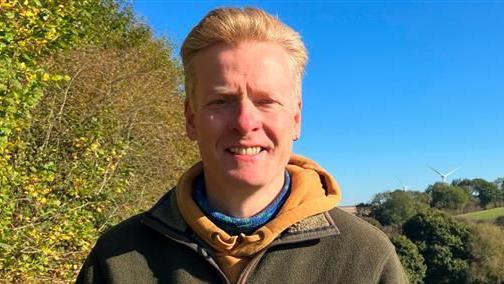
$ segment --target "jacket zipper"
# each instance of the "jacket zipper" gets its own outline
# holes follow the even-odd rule
[[[154,219],[150,218],[148,216],[144,216],[144,221],[148,226],[157,231],[169,239],[187,247],[194,251],[198,254],[202,256],[212,267],[216,269],[219,274],[226,284],[231,284],[230,280],[229,280],[225,274],[221,269],[216,263],[209,251],[202,246],[193,241],[189,239],[185,236],[171,231],[171,230],[164,228],[165,225]],[[193,244],[197,246],[196,248],[189,244]],[[209,258],[212,260],[210,262]]]
[[[271,244],[254,256],[250,262],[243,270],[237,282],[237,284],[246,284],[249,276],[250,274],[256,267],[259,262],[266,253],[267,251],[268,250],[279,245],[291,243],[299,242],[299,240],[291,241],[286,241],[276,240],[271,243]]]
[[[204,258],[211,266],[215,268],[226,284],[231,284],[231,282],[215,261],[210,252],[202,246],[191,240],[185,236],[172,231],[171,229],[167,229],[164,224],[155,219],[151,218],[148,215],[143,219],[152,226],[151,227],[170,239],[187,247],[204,257]],[[292,243],[296,243],[313,239],[317,239],[326,236],[325,234],[318,234],[320,235],[306,238],[300,238],[288,240],[275,240],[260,252],[254,256],[241,273],[239,278],[236,284],[246,284],[250,274],[255,268],[268,249],[270,249],[279,245]],[[197,248],[190,245],[191,244],[195,244]],[[326,235],[332,235],[332,232]],[[200,247],[201,252],[197,249]],[[177,239],[178,236],[182,240]],[[208,256],[210,256],[211,262]],[[204,250],[205,254],[202,253]],[[338,235],[339,231],[337,231]]]
[[[239,280],[238,278],[237,284],[245,284],[249,275],[252,270],[254,270],[260,260],[264,255],[267,252],[265,251],[269,248],[266,248],[260,252],[254,257],[252,259],[249,264],[245,267],[240,275]]]
[[[324,235],[320,235],[315,238],[298,239],[284,240],[276,240],[274,241],[268,246],[260,252],[255,256],[253,258],[250,262],[243,270],[237,282],[237,284],[246,284],[249,276],[250,274],[256,267],[259,262],[268,250],[279,245],[281,245],[293,243],[297,243],[301,241],[305,241],[322,237],[324,237]]]

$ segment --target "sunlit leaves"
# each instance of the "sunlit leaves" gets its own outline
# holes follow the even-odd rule
[[[117,105],[87,99],[94,98],[94,90],[78,88],[77,79],[81,82],[89,80],[76,70],[72,70],[64,61],[56,62],[55,58],[60,55],[63,59],[73,49],[105,50],[136,46],[142,42],[152,40],[148,29],[136,23],[130,11],[113,0],[67,1],[0,1],[0,259],[0,279],[10,282],[71,281],[98,234],[117,220],[117,195],[127,192],[127,186],[131,184],[130,175],[134,171],[125,160],[131,144],[127,136],[117,131]],[[89,114],[85,105],[93,107],[100,106],[100,110]],[[154,62],[168,62],[169,58],[162,58],[156,53]],[[171,52],[163,46],[157,46],[167,54]],[[99,68],[88,71],[100,72]],[[89,81],[91,87],[95,82]]]

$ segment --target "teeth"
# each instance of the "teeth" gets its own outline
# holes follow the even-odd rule
[[[254,155],[258,154],[261,150],[261,147],[232,147],[228,150],[232,153],[242,155]]]

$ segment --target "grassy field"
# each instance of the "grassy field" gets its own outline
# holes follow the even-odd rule
[[[487,210],[480,211],[468,213],[467,214],[457,215],[457,217],[459,217],[469,219],[475,221],[492,221],[496,219],[496,218],[500,216],[504,216],[504,207],[498,207],[500,208],[495,208]]]

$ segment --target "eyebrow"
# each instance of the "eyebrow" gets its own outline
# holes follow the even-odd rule
[[[228,95],[237,94],[238,92],[238,91],[228,86],[216,86],[211,89],[214,94]]]
[[[232,95],[241,95],[242,93],[238,90],[233,88],[233,87],[223,85],[221,86],[217,86],[213,87],[210,89],[213,95],[231,96]],[[277,93],[273,92],[267,92],[265,91],[259,90],[255,92],[255,96],[262,97],[279,97]]]

